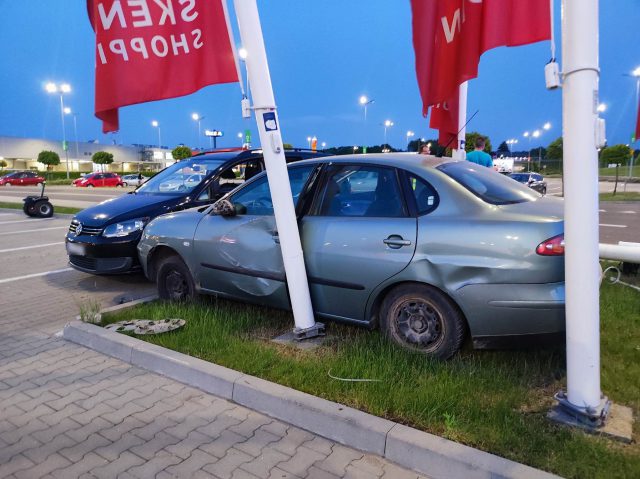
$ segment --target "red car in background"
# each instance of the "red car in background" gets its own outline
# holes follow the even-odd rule
[[[79,187],[123,187],[124,183],[119,175],[112,173],[92,173],[73,181],[73,185]]]
[[[45,181],[45,178],[39,176],[36,172],[30,171],[21,171],[17,172],[14,172],[1,177],[0,178],[0,186],[16,186],[39,185]]]

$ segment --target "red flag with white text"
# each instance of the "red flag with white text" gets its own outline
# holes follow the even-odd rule
[[[516,46],[549,39],[551,35],[550,22],[550,0],[411,0],[413,32],[413,41],[416,59],[416,73],[423,103],[423,115],[427,115],[429,107],[445,102],[453,102],[460,84],[477,76],[480,57],[485,51],[500,46]]]
[[[88,13],[95,32],[96,44],[95,114],[103,123],[103,132],[118,131],[118,107],[191,94],[207,85],[239,81],[227,19],[226,7],[223,0],[138,0],[125,2],[118,0],[87,0]]]
[[[638,105],[637,120],[635,132],[635,137],[636,141],[640,140],[640,101]]]
[[[438,144],[444,146],[449,145],[450,147],[457,148],[457,144],[456,140],[459,127],[459,88],[457,88],[451,98],[445,101],[432,106],[429,127],[439,131],[438,140]]]

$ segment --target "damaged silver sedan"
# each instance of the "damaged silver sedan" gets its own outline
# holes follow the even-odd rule
[[[487,168],[469,162],[407,154],[333,156],[289,165],[291,187],[295,202],[314,310],[320,318],[372,327],[379,326],[390,339],[407,348],[441,358],[453,356],[468,334],[476,347],[512,347],[534,340],[534,344],[561,337],[564,332],[564,274],[563,203],[559,198],[545,197]],[[138,247],[141,263],[149,280],[156,281],[161,298],[184,300],[203,293],[285,309],[291,308],[267,179],[263,173],[232,192],[215,205],[161,216],[148,223]]]

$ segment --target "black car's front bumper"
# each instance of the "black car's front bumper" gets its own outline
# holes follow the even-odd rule
[[[140,233],[135,234],[132,238],[114,240],[100,236],[76,236],[70,233],[66,237],[66,248],[69,259],[69,263],[73,268],[83,272],[95,274],[119,274],[135,272],[140,270],[136,246],[140,237]]]

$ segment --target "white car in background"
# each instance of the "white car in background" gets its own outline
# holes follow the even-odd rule
[[[126,175],[122,176],[122,179],[124,186],[139,186],[149,179],[148,178],[143,176],[140,178],[138,174],[128,174],[130,175]]]

